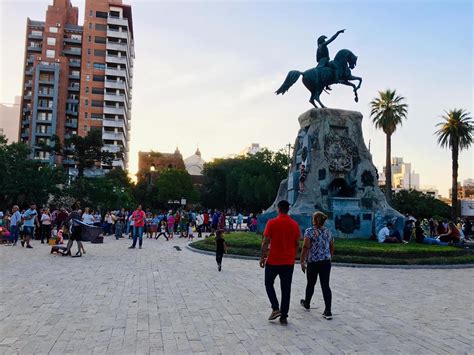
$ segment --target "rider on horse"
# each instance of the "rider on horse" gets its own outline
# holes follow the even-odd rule
[[[335,40],[339,34],[344,33],[345,29],[341,30],[340,30],[333,35],[330,39],[326,41],[327,37],[323,35],[318,38],[317,42],[318,46],[316,56],[317,63],[318,63],[316,68],[318,69],[322,69],[327,66],[330,60],[328,47],[326,46]],[[326,86],[326,90],[331,90],[330,86]]]

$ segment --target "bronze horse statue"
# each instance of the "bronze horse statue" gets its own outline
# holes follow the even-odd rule
[[[324,91],[325,87],[334,84],[340,84],[347,85],[352,87],[355,95],[354,100],[358,103],[358,96],[357,91],[360,87],[362,82],[362,78],[351,75],[351,69],[355,68],[357,61],[357,57],[350,50],[342,49],[336,55],[333,60],[328,63],[324,68],[312,68],[303,72],[294,70],[289,72],[282,86],[274,93],[279,94],[283,94],[288,91],[291,86],[298,80],[301,75],[303,76],[302,80],[307,89],[312,93],[309,101],[316,109],[315,99],[323,109],[325,107],[320,100],[320,94]],[[357,86],[349,80],[358,80],[359,82]]]

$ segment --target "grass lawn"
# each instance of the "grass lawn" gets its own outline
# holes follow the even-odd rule
[[[419,244],[412,242],[406,245],[400,244],[383,244],[365,239],[336,239],[335,244],[335,253],[333,261],[338,262],[368,264],[407,265],[461,264],[474,263],[474,253],[472,250],[464,249],[448,246],[442,246]],[[254,233],[242,232],[233,232],[235,233],[225,234],[224,237],[229,248],[229,254],[252,256],[260,256],[261,236]],[[198,249],[210,251],[215,251],[214,237],[192,242],[192,246]]]

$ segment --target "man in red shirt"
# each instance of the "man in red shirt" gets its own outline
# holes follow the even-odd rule
[[[279,317],[281,325],[286,325],[288,314],[290,301],[292,277],[297,253],[299,240],[301,239],[301,232],[297,223],[288,215],[289,207],[289,201],[283,200],[277,204],[278,212],[278,216],[268,221],[264,233],[261,250],[260,267],[265,267],[265,283],[266,291],[272,307],[272,312],[268,320],[273,320]],[[274,288],[275,277],[279,275],[281,288],[281,310]],[[265,256],[268,250],[268,256],[265,261]]]
[[[142,237],[144,229],[146,216],[144,211],[142,210],[142,206],[138,205],[137,209],[133,212],[131,216],[131,220],[134,222],[133,227],[133,241],[132,246],[129,247],[129,249],[132,249],[136,247],[137,239],[139,240],[139,248],[142,249]]]

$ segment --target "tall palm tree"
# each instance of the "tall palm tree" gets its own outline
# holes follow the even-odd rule
[[[387,202],[390,203],[392,198],[392,183],[391,160],[391,136],[396,130],[397,126],[401,125],[403,120],[407,118],[407,113],[408,105],[404,103],[405,99],[403,96],[397,95],[396,90],[391,90],[387,89],[386,91],[379,91],[379,96],[373,99],[370,104],[371,110],[370,115],[376,128],[382,129],[386,136],[386,169],[385,173],[386,177],[385,192]]]
[[[462,109],[453,109],[441,116],[444,121],[440,122],[435,126],[440,127],[435,133],[438,138],[438,144],[443,148],[450,148],[452,152],[452,219],[454,220],[457,216],[457,198],[458,160],[459,152],[464,149],[468,149],[473,142],[474,123],[469,113]]]

